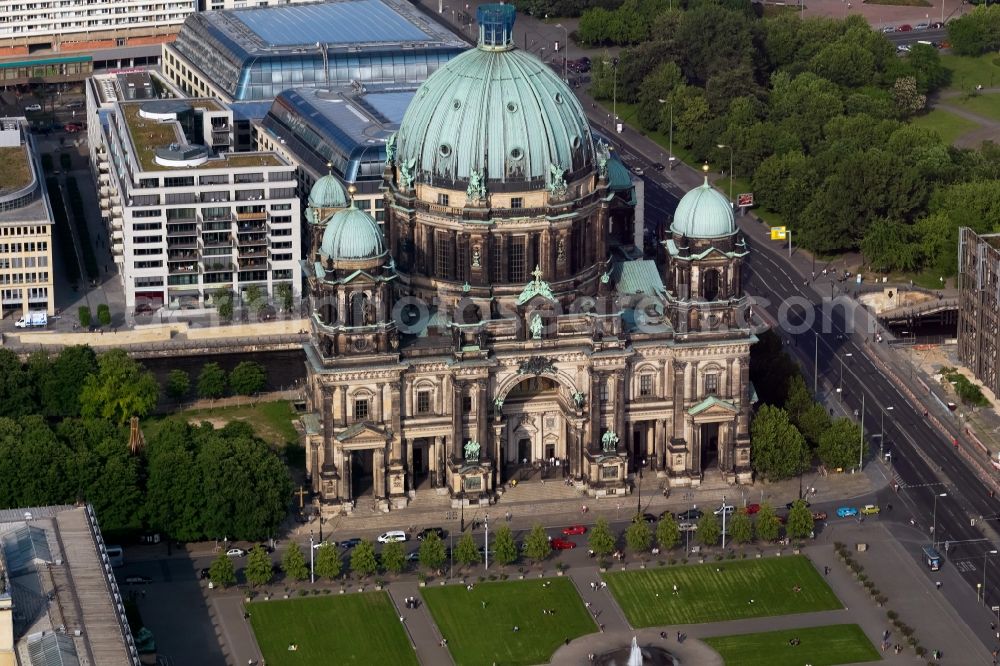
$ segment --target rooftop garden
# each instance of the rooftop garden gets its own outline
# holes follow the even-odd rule
[[[25,146],[0,148],[0,164],[4,165],[0,172],[0,192],[13,191],[31,184],[32,176],[27,152]]]

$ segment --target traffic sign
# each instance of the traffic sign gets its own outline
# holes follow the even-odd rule
[[[770,236],[771,240],[786,240],[787,234],[786,227],[782,226],[778,227],[770,227]]]
[[[753,193],[741,193],[737,195],[737,205],[740,207],[752,207],[754,204],[754,197]]]

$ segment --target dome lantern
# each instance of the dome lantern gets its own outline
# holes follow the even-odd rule
[[[515,19],[515,9],[512,5],[498,4],[485,4],[477,8],[477,22],[479,26],[479,48],[490,50],[508,50],[514,48],[513,37],[513,26]]]

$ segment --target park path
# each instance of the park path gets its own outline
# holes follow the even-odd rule
[[[454,664],[449,650],[441,646],[440,642],[442,636],[421,596],[419,583],[411,581],[403,581],[387,585],[389,595],[400,617],[404,618],[404,628],[421,664]],[[406,608],[405,598],[414,597],[419,601],[417,608],[413,609]]]
[[[958,147],[977,149],[985,140],[996,140],[1000,135],[1000,122],[953,105],[945,103],[937,103],[933,107],[947,112],[975,123],[981,127],[958,136],[952,144]]]

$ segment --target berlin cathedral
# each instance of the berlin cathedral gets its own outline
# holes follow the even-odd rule
[[[527,466],[550,466],[592,497],[621,496],[630,492],[630,474],[642,468],[673,486],[698,486],[708,473],[732,483],[751,482],[749,349],[754,339],[740,268],[749,250],[734,221],[732,203],[707,183],[687,193],[648,244],[636,214],[636,191],[631,174],[592,130],[577,97],[549,66],[513,44],[513,7],[489,4],[479,9],[479,45],[445,64],[418,89],[396,133],[387,140],[383,187],[387,213],[384,226],[351,204],[350,195],[332,174],[317,181],[306,212],[314,236],[306,263],[313,341],[307,348],[307,470],[321,505],[350,510],[360,496],[385,510],[403,507],[420,492],[449,493],[453,506],[485,504],[499,495],[513,474]]]

